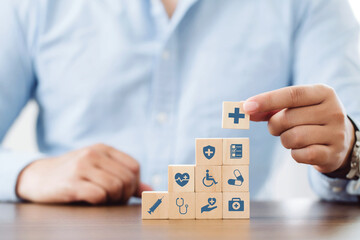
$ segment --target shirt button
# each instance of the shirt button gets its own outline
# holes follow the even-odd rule
[[[168,119],[168,115],[164,112],[160,112],[162,113],[158,113],[156,117],[157,122],[161,124],[162,124],[166,123]]]
[[[168,60],[170,57],[170,52],[166,50],[164,52],[163,50],[162,57],[164,60]]]
[[[335,193],[339,193],[344,189],[342,187],[338,187],[334,186],[336,187],[332,187],[332,191]]]

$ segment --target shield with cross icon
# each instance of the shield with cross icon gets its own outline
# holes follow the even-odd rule
[[[209,160],[212,158],[213,158],[213,157],[215,153],[215,147],[209,145],[204,147],[203,148],[203,153],[205,157]]]

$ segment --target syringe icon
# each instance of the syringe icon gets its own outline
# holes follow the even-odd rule
[[[151,206],[148,212],[149,214],[153,213],[162,202],[162,199],[165,197],[163,196],[164,197],[160,198],[154,203],[152,207]]]

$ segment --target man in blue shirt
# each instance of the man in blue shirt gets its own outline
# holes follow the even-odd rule
[[[291,149],[293,158],[298,162],[310,165],[310,180],[314,189],[322,199],[341,201],[356,201],[360,191],[354,180],[345,179],[355,138],[355,126],[347,116],[355,122],[360,119],[360,65],[358,47],[359,27],[346,0],[254,0],[250,1],[180,0],[93,1],[89,0],[3,0],[0,9],[0,139],[2,139],[22,109],[31,98],[40,106],[36,134],[40,153],[27,154],[0,148],[0,201],[14,201],[21,199],[37,202],[63,202],[84,201],[95,204],[106,202],[123,202],[147,189],[166,189],[167,169],[168,164],[194,163],[194,138],[247,136],[251,139],[250,190],[254,199],[258,195],[274,167],[273,150],[277,140],[272,135],[279,136],[284,147]],[[247,99],[244,110],[252,116],[251,130],[246,132],[221,129],[221,109],[223,101],[238,101]]]

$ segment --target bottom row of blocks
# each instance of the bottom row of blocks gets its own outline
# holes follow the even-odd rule
[[[161,192],[147,191],[142,193],[142,218],[145,219],[220,219],[248,219],[250,214],[249,192],[213,192],[209,193],[203,192]]]

